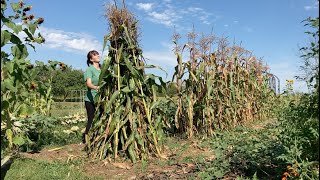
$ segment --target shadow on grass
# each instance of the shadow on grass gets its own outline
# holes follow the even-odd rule
[[[11,157],[7,162],[2,165],[1,166],[1,180],[5,180],[4,179],[7,173],[10,168],[12,163],[13,163],[13,159]]]

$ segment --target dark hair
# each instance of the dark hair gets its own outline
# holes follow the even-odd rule
[[[88,65],[93,64],[93,62],[89,59],[91,59],[93,55],[98,55],[99,54],[96,50],[92,50],[88,52],[87,57],[87,65],[90,66]],[[100,67],[100,64],[99,65]]]

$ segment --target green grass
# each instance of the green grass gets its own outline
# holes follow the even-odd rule
[[[55,162],[49,163],[51,162],[37,160],[27,159],[16,159],[5,176],[5,180],[33,180],[56,179],[61,179],[84,180],[97,180],[104,179],[101,177],[90,177],[86,176],[79,166],[73,164],[69,164],[61,162]]]
[[[184,163],[189,163],[193,162],[193,157],[189,156],[187,156],[183,158],[182,161]]]
[[[166,160],[157,159],[156,161],[155,159],[155,164],[161,167],[163,167],[167,165],[168,163],[168,161]]]

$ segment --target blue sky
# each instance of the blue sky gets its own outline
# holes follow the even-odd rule
[[[175,26],[178,33],[185,38],[194,25],[195,31],[199,33],[210,34],[213,29],[214,35],[228,37],[230,44],[234,41],[238,44],[241,42],[242,47],[253,52],[256,57],[262,57],[264,62],[268,64],[271,72],[280,77],[282,91],[286,79],[294,79],[293,76],[301,74],[299,67],[302,63],[298,48],[307,45],[310,40],[309,36],[304,33],[308,29],[300,22],[309,17],[318,17],[319,3],[314,0],[271,0],[265,1],[249,0],[235,1],[227,0],[221,1],[213,0],[131,0],[126,2],[128,9],[135,14],[138,20],[141,34],[140,39],[144,57],[148,59],[147,63],[160,66],[168,72],[167,80],[171,80],[176,60],[172,50],[172,43],[171,39]],[[32,61],[37,60],[45,61],[52,59],[61,61],[75,68],[84,70],[86,66],[86,55],[89,50],[96,49],[101,52],[104,35],[108,34],[108,25],[104,16],[105,12],[105,4],[114,1],[96,0],[89,1],[79,0],[25,0],[24,2],[33,6],[32,12],[37,17],[43,17],[46,21],[40,26],[40,31],[46,40],[45,44],[36,47],[36,52],[32,52],[29,57]],[[306,91],[304,83],[294,81],[294,91]],[[163,76],[162,71],[155,70],[150,72]],[[182,39],[181,44],[187,43],[186,39]],[[122,5],[120,0],[117,5]]]

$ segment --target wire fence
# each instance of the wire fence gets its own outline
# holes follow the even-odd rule
[[[71,90],[66,98],[62,99],[56,99],[52,106],[51,113],[54,116],[66,116],[73,115],[77,113],[81,113],[79,114],[85,113],[84,97],[86,93],[86,90]]]

